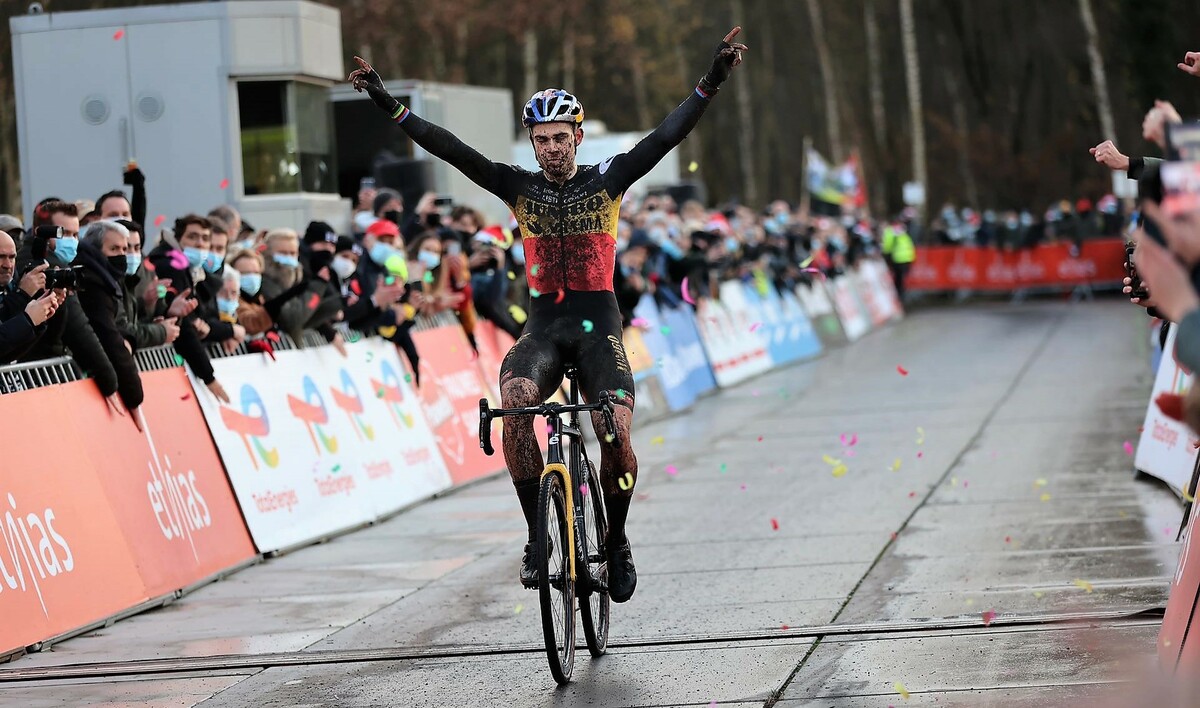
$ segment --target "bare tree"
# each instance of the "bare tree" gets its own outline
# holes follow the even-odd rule
[[[1088,37],[1088,49],[1089,61],[1097,106],[1103,133],[1103,139],[1116,139],[1114,118],[1109,97],[1107,78],[1099,42],[1099,38],[1090,0],[1079,0],[1079,12]]]
[[[759,206],[759,199],[757,178],[753,156],[753,147],[755,143],[753,115],[751,103],[752,98],[748,81],[742,76],[742,80],[735,81],[735,94],[740,124],[738,132],[740,158],[743,181],[743,202],[751,206]],[[730,0],[730,11],[735,25],[745,17],[742,0]]]
[[[926,151],[919,62],[912,0],[900,0],[901,22],[901,30],[912,137],[913,179],[928,191],[928,179],[926,163]],[[926,206],[922,204],[917,209],[923,220]]]
[[[833,64],[822,19],[819,0],[806,0],[811,25],[813,42],[816,49],[823,85],[825,114],[831,155],[834,162],[839,163],[843,161],[845,152],[842,142],[840,120],[837,97],[837,86]]]

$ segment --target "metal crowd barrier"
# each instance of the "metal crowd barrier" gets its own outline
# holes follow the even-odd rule
[[[72,357],[60,357],[52,359],[0,366],[0,395],[39,388],[79,380],[84,377]],[[185,365],[173,346],[169,344],[139,350],[134,354],[139,370],[143,372],[166,369]],[[288,334],[278,333],[278,339],[272,338],[272,349],[282,351],[321,346],[328,344],[318,332],[305,330],[300,346]],[[414,325],[414,331],[422,331],[443,326],[458,324],[454,313],[446,311],[430,317],[419,316]],[[244,342],[231,352],[227,352],[222,345],[213,345],[208,348],[209,357],[214,359],[251,353]],[[354,342],[371,335],[340,325],[335,325],[348,342]]]

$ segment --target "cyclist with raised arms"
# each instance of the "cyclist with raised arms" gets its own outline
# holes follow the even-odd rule
[[[561,89],[547,89],[534,94],[524,107],[522,121],[527,128],[541,171],[531,172],[509,164],[493,162],[444,129],[418,117],[389,94],[377,72],[362,58],[348,79],[357,91],[366,91],[417,145],[461,171],[468,178],[499,198],[513,211],[523,236],[531,301],[525,330],[502,362],[500,379],[503,408],[537,406],[551,396],[562,381],[565,363],[574,363],[584,400],[593,401],[605,390],[616,397],[617,438],[599,441],[602,453],[600,475],[608,516],[607,555],[610,596],[614,602],[626,602],[634,592],[637,577],[624,527],[638,470],[629,435],[634,406],[634,383],[621,338],[621,318],[613,290],[616,233],[622,194],[689,134],[747,47],[733,42],[741,27],[734,27],[717,47],[712,66],[685,100],[657,128],[631,150],[590,166],[576,166],[576,149],[583,139],[583,107],[577,98]],[[519,576],[524,587],[537,588],[534,551],[538,487],[543,461],[534,433],[532,416],[508,418],[503,431],[504,456],[530,531]],[[592,413],[595,430],[603,430],[600,412]]]

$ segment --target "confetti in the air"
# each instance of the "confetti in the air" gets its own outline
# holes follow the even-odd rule
[[[580,494],[586,497],[588,493],[589,488],[587,483],[580,483]]]
[[[123,29],[118,29],[113,35],[113,40],[118,41],[123,38],[125,33]]]
[[[758,329],[762,326],[762,322],[755,322],[750,325],[749,331],[752,332],[756,331]]]
[[[632,474],[627,472],[624,476],[618,479],[618,482],[620,489],[627,491],[633,488],[633,479]]]
[[[918,451],[916,457],[919,459],[923,459],[923,452]]]
[[[160,227],[166,220],[166,215],[161,214],[155,217],[154,224],[156,227]]]
[[[1125,441],[1123,444],[1123,448],[1126,454],[1132,456],[1134,453],[1134,449],[1132,443],[1129,441]]]
[[[890,468],[892,472],[893,471],[898,471],[901,467],[901,458],[895,458]]]
[[[540,297],[541,293],[535,288],[530,287],[529,290],[530,295],[532,298],[536,298]]]
[[[903,683],[899,682],[895,682],[894,687],[895,691],[904,699],[906,700],[910,697],[910,692],[906,688]]]
[[[1187,484],[1185,484],[1181,489],[1183,497],[1185,501],[1191,503],[1195,501],[1194,497],[1191,493],[1190,495]]]
[[[917,432],[918,436],[916,442],[917,446],[923,444],[925,437],[925,430],[921,427],[917,427]]]
[[[695,302],[690,293],[689,282],[688,276],[685,276],[681,282],[681,294],[684,300],[690,304],[695,305]]]
[[[636,317],[631,320],[631,326],[640,328],[644,328],[649,327],[650,323],[645,319],[640,317]]]
[[[332,468],[332,472],[337,472],[341,470],[341,465],[339,464],[337,465],[336,465]]]
[[[191,394],[189,393],[184,393],[180,398],[180,400],[187,400],[190,398]]]
[[[1040,488],[1048,485],[1049,481],[1044,478],[1039,478],[1034,481],[1033,485],[1034,489]]]
[[[540,264],[533,264],[530,269],[532,275],[536,276],[540,268]]]
[[[1049,501],[1052,498],[1050,493],[1043,493],[1040,497],[1040,501],[1045,502]]]
[[[678,468],[674,465],[666,465],[665,472],[669,475],[674,476],[678,474]]]
[[[848,467],[844,464],[839,464],[832,469],[832,474],[835,478],[839,478],[843,476],[848,473]]]
[[[778,520],[775,518],[771,518],[770,522],[773,530],[778,531],[780,527],[779,524]]]
[[[1077,579],[1073,581],[1073,584],[1083,590],[1087,593],[1092,593],[1094,589],[1093,585],[1089,582],[1081,579]]]
[[[615,440],[615,436],[611,434],[607,434],[604,436],[606,442],[611,443]]]
[[[592,321],[586,319],[582,321],[582,327],[584,331],[589,333],[593,331],[594,325]]]
[[[183,357],[181,355],[177,354],[176,354],[174,358],[176,365],[183,365],[184,361]]]
[[[523,604],[522,603],[518,603],[514,609],[514,614],[520,614],[524,608]]]
[[[651,444],[662,444],[665,442],[665,438],[662,436],[657,436],[651,439]]]
[[[699,167],[698,162],[694,161],[689,162],[688,169],[689,172],[693,173],[697,171]]]
[[[896,369],[898,373],[902,376],[907,376],[909,373],[907,369],[900,365],[897,365]]]
[[[404,381],[408,383],[411,383],[413,379],[412,374],[406,373],[404,377]]]
[[[172,250],[169,254],[169,262],[172,267],[178,270],[183,270],[187,268],[189,264],[187,256],[182,251],[176,250]]]
[[[377,391],[377,398],[381,399],[385,397],[386,393],[385,389],[381,388]]]
[[[557,290],[557,295],[554,302],[558,304],[564,301],[565,295],[565,290]]]
[[[618,399],[623,400],[625,399],[626,395],[626,391],[622,389],[617,389],[616,392]]]
[[[757,438],[757,442],[762,442],[763,440],[763,436],[758,436]]]
[[[840,435],[841,444],[845,447],[851,447],[857,444],[858,440],[858,435],[855,433],[848,435],[844,433]]]
[[[988,610],[981,613],[982,619],[985,627],[990,625],[994,620],[996,616],[996,612],[993,610]]]
[[[229,179],[224,177],[219,184],[219,189],[223,190],[227,189],[229,185]]]
[[[664,325],[660,327],[660,331],[664,336],[668,336],[670,334],[671,330],[672,329],[668,326]]]
[[[727,471],[727,464],[725,463],[721,463],[720,468],[720,472],[724,473],[725,472]]]

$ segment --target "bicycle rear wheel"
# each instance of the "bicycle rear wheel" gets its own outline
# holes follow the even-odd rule
[[[585,545],[587,556],[586,565],[592,577],[607,586],[608,577],[604,543],[607,530],[607,523],[602,491],[594,466],[589,459],[586,466],[587,495],[581,495],[586,530]],[[606,651],[609,630],[610,600],[608,593],[593,590],[585,597],[578,598],[581,619],[587,648],[593,657],[602,656]]]
[[[556,681],[561,685],[569,682],[573,667],[575,648],[575,586],[570,577],[570,555],[573,551],[568,540],[568,525],[572,521],[567,517],[563,479],[559,473],[543,475],[539,494],[537,545],[539,576],[539,596],[545,645],[550,669]]]

